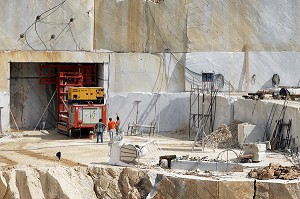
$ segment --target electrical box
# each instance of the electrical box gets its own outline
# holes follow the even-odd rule
[[[213,82],[214,80],[214,73],[212,72],[202,72],[202,82]]]
[[[75,128],[79,128],[79,125],[85,126],[86,125],[90,125],[90,124],[94,125],[99,121],[97,120],[102,119],[105,124],[106,120],[106,109],[105,105],[96,105],[76,104],[72,104],[71,106],[70,104],[69,124],[70,126]]]
[[[93,130],[97,122],[101,119],[102,119],[103,123],[106,124],[106,105],[104,104],[71,104],[67,107],[69,107],[69,116],[65,122],[63,121],[58,122],[57,129],[60,133],[67,134],[70,136],[77,130],[86,130],[86,132],[94,131]]]

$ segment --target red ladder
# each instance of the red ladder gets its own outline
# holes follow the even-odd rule
[[[69,122],[68,121],[68,105],[67,107],[68,101],[68,88],[71,87],[82,87],[83,85],[83,78],[82,73],[76,72],[61,72],[59,73],[58,82],[58,86],[57,84],[58,90],[58,117],[59,121]]]

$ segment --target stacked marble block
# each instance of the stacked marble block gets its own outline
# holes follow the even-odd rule
[[[252,154],[253,155],[252,160],[254,162],[260,162],[265,160],[266,158],[266,144],[264,143],[245,143],[243,146],[244,155]]]
[[[262,140],[263,142],[264,132],[264,126],[260,125],[254,125],[246,123],[242,123],[238,125],[238,140],[239,146],[243,149],[244,153],[244,155],[251,154],[253,155],[252,160],[254,162],[259,162],[265,160],[266,156],[266,143],[261,143]]]

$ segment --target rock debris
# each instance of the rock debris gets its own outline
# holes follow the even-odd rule
[[[296,179],[299,177],[300,177],[299,169],[295,168],[297,167],[285,166],[281,166],[280,164],[276,163],[270,163],[269,166],[262,168],[257,168],[253,169],[248,173],[248,177],[255,178],[260,180],[277,179],[291,180]]]
[[[240,121],[236,120],[229,124],[227,125],[223,124],[213,132],[204,138],[204,145],[205,147],[216,148],[221,148],[219,149],[228,148],[238,148],[238,124],[243,123]],[[199,143],[200,145],[202,142],[202,140],[200,140]]]

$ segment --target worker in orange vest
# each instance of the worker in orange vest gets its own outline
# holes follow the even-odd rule
[[[115,128],[115,123],[116,125],[115,121],[112,120],[112,118],[109,118],[108,127],[109,135],[110,137],[110,141],[113,141],[113,131]]]

